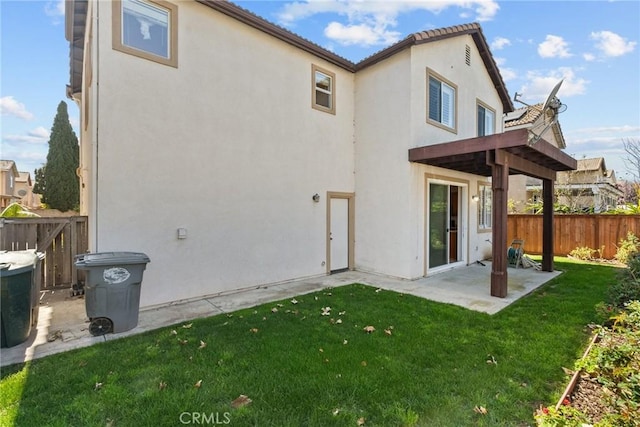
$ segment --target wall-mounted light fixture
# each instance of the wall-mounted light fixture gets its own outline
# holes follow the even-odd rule
[[[318,193],[317,193],[312,196],[312,200],[317,203],[318,201],[319,203],[320,197]]]
[[[472,201],[477,202],[479,201],[479,197],[478,195],[474,195],[471,197]]]

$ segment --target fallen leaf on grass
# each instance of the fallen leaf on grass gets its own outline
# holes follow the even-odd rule
[[[171,331],[170,334],[173,335],[177,335],[177,331],[175,329]]]
[[[190,324],[185,324],[181,327],[187,329],[188,329],[192,327],[192,323],[188,323]]]
[[[167,387],[167,383],[163,381],[160,381],[159,386],[159,390],[163,390]]]
[[[298,299],[297,301],[294,297],[290,302],[293,304],[297,304],[298,303]]]
[[[370,333],[374,332],[376,330],[374,326],[365,326],[363,329],[365,332]]]
[[[488,359],[486,361],[487,364],[492,364],[497,365],[498,363],[494,357],[495,356],[489,355],[488,354]]]
[[[327,316],[330,315],[331,307],[324,307],[321,309],[322,311],[321,315],[323,316]]]
[[[178,339],[179,343],[182,345],[186,345],[188,342],[188,340],[186,340]]]
[[[343,340],[343,345],[344,345],[348,344],[348,340],[346,339]]]
[[[388,336],[392,335],[392,331],[389,329],[385,329],[384,331],[386,335],[390,335]]]
[[[202,383],[202,379],[200,380],[198,380],[194,385],[194,387],[199,389],[201,387]]]
[[[475,406],[474,408],[474,412],[475,412],[482,415],[486,415],[488,412],[486,408],[482,406]]]
[[[200,342],[199,349],[202,349],[206,347],[208,345],[203,341],[201,340]]]
[[[258,331],[258,329],[256,328],[252,328],[251,327],[250,332],[255,333],[259,332]]]
[[[364,368],[365,367],[367,366],[367,362],[366,361],[362,361],[361,364]]]
[[[276,313],[278,312],[278,308],[277,307],[273,307],[271,310],[272,313]]]
[[[334,409],[332,412],[333,416],[337,416],[340,411],[338,408]]]
[[[241,394],[239,397],[232,401],[232,407],[235,408],[243,407],[249,405],[252,401],[250,398],[245,395]]]
[[[98,382],[96,382],[94,388],[94,390],[98,390],[102,388],[103,384],[104,383]]]
[[[357,424],[358,426],[362,426],[364,425],[366,420],[364,419],[366,418],[362,417],[357,420]]]

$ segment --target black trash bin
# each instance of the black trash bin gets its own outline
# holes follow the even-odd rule
[[[146,265],[150,260],[146,254],[135,252],[102,252],[77,255],[75,264],[78,269],[86,271],[85,290],[85,304],[87,315],[90,320],[89,332],[95,336],[112,332],[118,333],[133,329],[138,323],[140,292],[143,275]]]
[[[27,340],[33,327],[38,323],[39,301],[41,286],[41,262],[45,255],[30,249],[21,251],[0,251],[0,347],[12,347]]]

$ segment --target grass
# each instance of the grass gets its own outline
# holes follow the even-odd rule
[[[234,426],[356,426],[364,421],[364,426],[505,426],[532,425],[534,409],[557,400],[567,380],[561,368],[571,367],[590,337],[586,325],[597,320],[594,305],[602,300],[617,271],[614,267],[556,259],[556,268],[566,272],[532,294],[492,316],[410,296],[356,284],[296,297],[297,303],[287,300],[199,320],[3,368],[0,383],[0,426],[172,426],[186,424],[226,424]],[[248,396],[253,403],[235,409],[230,403],[242,394]],[[367,325],[376,327],[372,334],[363,330]],[[324,307],[330,307],[330,315],[321,315]]]

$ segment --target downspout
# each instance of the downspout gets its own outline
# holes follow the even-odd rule
[[[99,203],[99,154],[99,105],[100,57],[100,21],[99,17],[100,11],[100,1],[94,2],[95,8],[95,15],[92,19],[94,20],[95,36],[95,61],[92,61],[92,73],[95,73],[95,87],[94,91],[95,95],[95,99],[94,103],[95,107],[94,118],[95,116],[95,124],[93,128],[94,154],[94,173],[94,188],[93,195],[95,223],[94,230],[94,240],[95,244],[94,251],[98,252],[99,245],[98,238],[99,211],[98,207]]]

